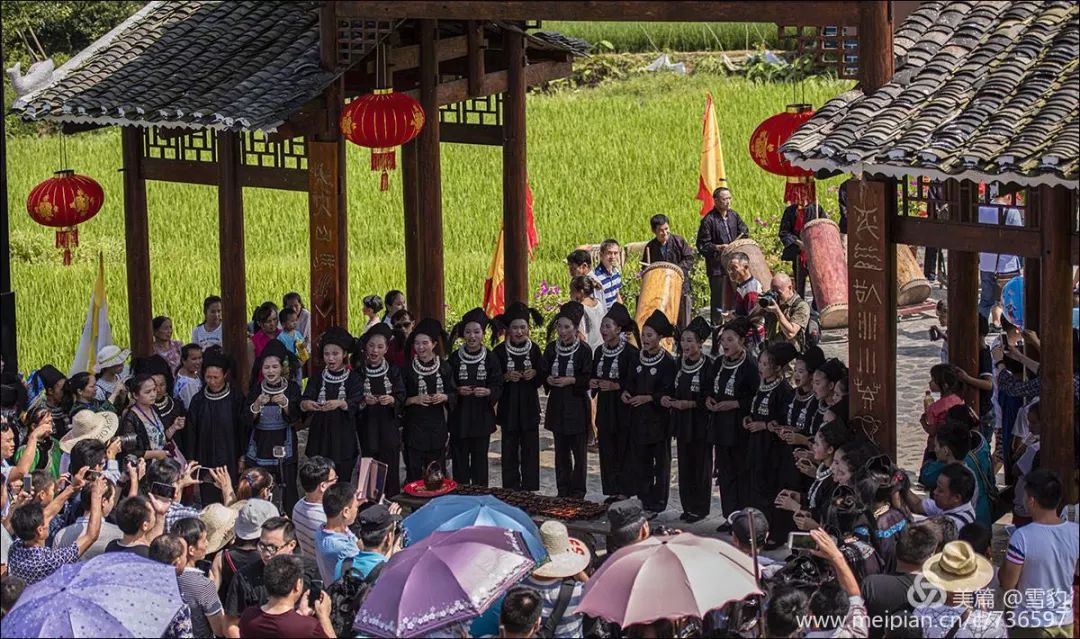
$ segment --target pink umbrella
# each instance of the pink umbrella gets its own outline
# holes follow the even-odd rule
[[[752,559],[729,544],[716,539],[699,537],[688,532],[672,536],[655,536],[621,549],[605,562],[586,584],[583,598],[573,614],[582,613],[616,623],[625,628],[633,624],[648,623],[661,619],[675,619],[688,616],[702,618],[710,611],[753,594],[763,594],[756,581]]]

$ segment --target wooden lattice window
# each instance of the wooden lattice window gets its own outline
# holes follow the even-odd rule
[[[856,79],[858,74],[858,36],[856,26],[827,26],[821,27],[794,25],[779,25],[778,32],[781,40],[787,47],[796,51],[799,56],[812,55],[816,66],[832,69],[840,79]]]
[[[299,137],[278,141],[272,140],[266,133],[259,131],[245,132],[243,139],[243,148],[241,156],[241,162],[243,165],[302,170],[307,168],[307,160],[305,138]]]
[[[460,124],[502,126],[503,120],[503,96],[500,92],[487,96],[467,99],[463,101],[442,106],[439,110],[440,123],[447,124]]]
[[[901,216],[922,217],[936,221],[948,221],[952,219],[952,214],[957,208],[958,203],[951,203],[949,199],[949,192],[944,182],[940,180],[932,180],[926,177],[906,177],[899,180],[897,213]]]
[[[337,41],[336,45],[337,57],[337,62],[340,67],[348,67],[366,57],[382,40],[390,35],[394,29],[394,23],[390,21],[381,21],[358,19],[348,19],[338,18],[336,31]]]
[[[174,129],[160,129],[156,127],[143,129],[143,149],[144,157],[167,160],[175,160],[217,163],[216,131],[209,129],[178,130]]]

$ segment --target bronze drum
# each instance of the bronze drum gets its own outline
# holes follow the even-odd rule
[[[846,256],[838,225],[832,219],[820,218],[808,222],[801,231],[801,238],[807,257],[807,266],[809,275],[812,281],[813,293],[819,312],[819,322],[822,329],[840,328],[848,326],[848,277]]]
[[[932,290],[930,283],[925,279],[923,270],[920,266],[912,249],[906,245],[896,244],[897,306],[908,306],[922,303],[930,297]]]

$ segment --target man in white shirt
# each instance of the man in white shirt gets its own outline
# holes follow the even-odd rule
[[[292,515],[296,536],[302,555],[312,560],[316,560],[315,545],[316,533],[327,521],[322,501],[324,492],[338,480],[333,462],[322,456],[313,456],[306,459],[299,468],[299,479],[305,494],[303,498],[295,504]]]
[[[1024,476],[1022,480],[1025,486],[1027,511],[1031,514],[1032,522],[1017,529],[1009,540],[1007,552],[1000,569],[999,577],[1001,588],[1014,591],[1023,594],[1013,611],[1012,626],[1024,632],[1024,636],[1075,636],[1073,624],[1072,585],[1080,554],[1080,526],[1073,522],[1063,522],[1058,513],[1063,490],[1061,481],[1053,471],[1039,468]]]
[[[994,308],[1000,305],[1001,290],[998,285],[998,278],[1020,274],[1020,261],[1017,256],[1008,254],[981,252],[979,260],[981,288],[979,304],[979,313],[989,321],[992,327],[1000,327],[999,313],[993,313]],[[994,199],[995,205],[980,206],[978,210],[979,223],[996,225],[1000,224],[999,214],[1003,212],[1006,226],[1024,226],[1021,214],[1017,208],[1006,208],[1006,197]]]
[[[945,516],[951,519],[959,530],[976,519],[974,503],[976,487],[976,480],[972,471],[961,462],[952,462],[945,466],[938,476],[936,485],[930,498],[920,498],[908,488],[904,489],[902,496],[911,512],[929,517]]]

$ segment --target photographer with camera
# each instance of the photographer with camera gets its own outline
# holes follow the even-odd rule
[[[786,341],[792,343],[799,352],[803,352],[807,345],[806,340],[811,311],[810,306],[795,290],[790,276],[784,273],[777,273],[771,281],[770,289],[758,297],[758,307],[751,312],[750,318],[764,317],[766,343],[777,341]]]
[[[265,583],[268,599],[264,604],[246,608],[239,620],[239,637],[302,637],[327,638],[336,636],[330,620],[331,603],[330,598],[325,592],[312,592],[305,584],[303,563],[299,557],[288,555],[280,555],[269,560],[265,569]]]

